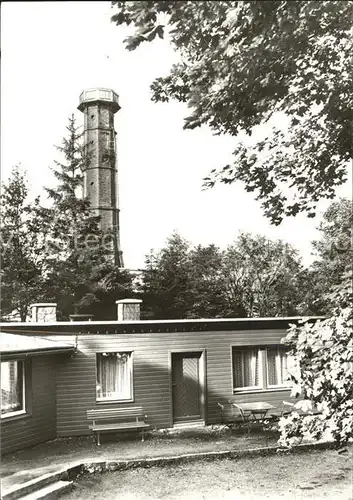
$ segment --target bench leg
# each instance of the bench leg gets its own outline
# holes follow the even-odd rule
[[[144,430],[142,430],[141,435],[141,441],[144,442]]]
[[[97,435],[97,445],[100,446],[100,433],[98,430]]]

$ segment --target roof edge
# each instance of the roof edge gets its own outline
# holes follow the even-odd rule
[[[35,322],[10,322],[0,323],[0,332],[2,331],[6,334],[6,328],[25,326],[29,327],[36,326],[71,326],[75,325],[76,327],[81,326],[106,325],[134,325],[138,326],[143,324],[148,325],[171,324],[214,323],[239,323],[252,322],[295,321],[322,320],[328,318],[325,316],[294,316],[292,317],[263,317],[241,318],[208,318],[186,319],[145,320],[127,321],[110,320],[108,321],[75,321]]]

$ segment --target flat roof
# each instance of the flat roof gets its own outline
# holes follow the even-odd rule
[[[186,319],[174,319],[152,320],[140,320],[132,321],[128,320],[124,321],[113,320],[105,321],[81,321],[83,322],[73,321],[39,322],[11,322],[0,323],[0,329],[10,326],[48,325],[61,325],[65,326],[82,325],[118,325],[133,324],[137,325],[142,323],[147,324],[171,324],[207,322],[208,323],[237,322],[248,322],[259,321],[263,322],[272,321],[286,321],[315,320],[324,319],[324,316],[294,316],[290,317],[274,317],[230,318],[208,318]]]
[[[18,335],[2,331],[0,334],[0,351],[2,356],[13,354],[19,355],[20,354],[26,355],[31,354],[31,355],[49,353],[56,354],[60,352],[70,352],[75,350],[75,345],[72,343],[53,340],[41,337],[37,337],[24,335]]]
[[[122,321],[82,321],[44,322],[24,322],[0,323],[0,330],[12,333],[17,333],[27,335],[56,335],[98,334],[139,333],[156,332],[164,331],[168,332],[187,331],[218,331],[248,329],[252,329],[287,328],[290,323],[297,323],[303,321],[315,321],[325,319],[323,316],[314,316],[308,317],[295,316],[291,317],[240,318],[184,319],[158,320]]]

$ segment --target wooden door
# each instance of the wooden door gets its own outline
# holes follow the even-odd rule
[[[173,421],[177,422],[192,421],[201,419],[203,415],[201,386],[200,381],[200,367],[201,353],[191,353],[176,353],[172,354],[172,377],[173,417]]]

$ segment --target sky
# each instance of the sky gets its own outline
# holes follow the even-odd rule
[[[167,40],[158,40],[131,52],[125,50],[123,40],[129,31],[110,23],[110,17],[114,13],[109,2],[3,2],[1,22],[2,69],[1,88],[1,177],[5,182],[14,164],[20,164],[26,170],[32,195],[42,194],[44,186],[54,185],[50,167],[58,156],[54,145],[59,145],[65,135],[69,116],[74,113],[79,124],[83,124],[83,115],[77,109],[81,90],[97,87],[111,88],[118,93],[121,109],[115,116],[115,128],[117,132],[121,241],[125,267],[135,269],[143,267],[145,257],[150,251],[161,249],[173,231],[177,231],[192,243],[205,245],[213,243],[223,248],[235,240],[240,230],[261,234],[273,239],[282,239],[293,245],[299,250],[305,264],[311,263],[311,241],[319,237],[316,230],[321,218],[309,219],[302,215],[287,219],[278,227],[272,226],[263,215],[260,204],[254,198],[253,193],[246,193],[243,184],[219,185],[208,191],[201,190],[202,180],[214,168],[221,167],[231,161],[237,139],[226,136],[216,136],[206,127],[187,131],[183,130],[183,118],[189,114],[185,104],[179,103],[153,103],[150,99],[150,85],[156,77],[166,75],[172,64],[178,60]],[[352,197],[351,189],[348,184],[338,190],[338,196]],[[328,201],[320,204],[321,213],[327,207]]]

